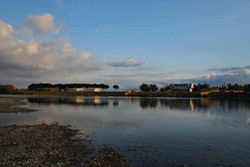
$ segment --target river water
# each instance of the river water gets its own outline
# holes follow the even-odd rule
[[[0,125],[24,124],[52,123],[57,122],[63,125],[70,125],[92,136],[92,142],[98,147],[105,145],[113,145],[118,151],[123,153],[132,164],[144,166],[179,166],[184,164],[188,166],[200,167],[221,166],[233,166],[246,167],[250,166],[250,100],[214,100],[194,98],[139,98],[117,97],[37,97],[29,96],[24,98],[27,103],[26,107],[37,110],[36,112],[26,113],[0,113]]]

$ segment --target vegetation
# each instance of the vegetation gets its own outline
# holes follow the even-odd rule
[[[140,90],[143,91],[150,92],[148,91],[154,92],[158,90],[158,86],[155,84],[149,84],[151,85],[145,84],[144,83],[140,86]]]
[[[170,88],[171,87],[167,85],[167,86],[160,88],[160,92],[164,92],[169,90]]]
[[[113,89],[118,90],[119,88],[119,86],[117,85],[113,85]]]
[[[141,92],[142,91],[147,91],[145,92],[150,91],[150,86],[146,84],[143,83],[140,87]]]
[[[233,84],[228,84],[227,88],[228,86],[228,90],[244,90],[244,86],[242,86],[237,84],[231,85]]]
[[[248,85],[244,85],[244,89],[246,92],[250,92],[250,84],[246,84]]]
[[[212,87],[207,84],[196,84],[190,93],[189,89],[185,90],[171,89],[169,85],[167,85],[159,89],[156,84],[147,84],[143,83],[140,87],[140,91],[116,91],[94,92],[87,92],[83,91],[79,92],[71,91],[59,91],[62,90],[67,90],[67,88],[80,88],[84,87],[89,88],[101,88],[106,89],[110,86],[103,84],[55,84],[55,85],[48,83],[41,83],[39,84],[33,84],[29,85],[29,90],[21,89],[20,90],[16,89],[11,85],[4,85],[0,86],[0,93],[6,94],[22,94],[26,95],[37,94],[56,95],[63,96],[138,96],[142,97],[146,96],[157,97],[198,97],[227,98],[236,98],[240,97],[241,98],[250,97],[250,84],[242,85],[237,84],[233,84],[223,85],[219,87]],[[113,89],[117,90],[119,89],[119,85],[113,85]]]
[[[209,85],[205,83],[206,84],[202,84],[198,83],[198,85],[194,85],[194,91],[208,90],[210,87]]]
[[[12,85],[0,85],[0,93],[10,93],[15,91],[17,89]]]
[[[150,87],[150,91],[152,91],[153,92],[158,90],[158,86],[154,84],[151,84]]]
[[[60,88],[58,89],[63,90],[67,88],[97,88],[108,89],[109,87],[108,85],[104,84],[93,84],[81,83],[65,84],[55,84],[55,85],[48,83],[44,83],[34,84],[34,83],[28,86],[29,91],[30,90],[40,90],[46,88]]]

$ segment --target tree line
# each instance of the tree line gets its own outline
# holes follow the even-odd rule
[[[250,91],[250,84],[243,85],[235,84],[231,84],[219,86],[215,86],[211,87],[210,85],[206,83],[202,84],[198,83],[199,84],[195,84],[193,90],[196,91],[206,90],[211,88],[212,89],[229,90],[239,90]],[[151,92],[158,91],[158,90],[162,92],[170,90],[170,85],[165,86],[159,89],[157,85],[155,84],[148,84],[142,83],[144,84],[140,85],[140,90],[142,91]]]
[[[30,90],[37,90],[47,88],[59,88],[61,90],[68,88],[97,88],[108,89],[109,87],[110,86],[102,83],[100,84],[96,84],[80,83],[64,84],[56,84],[44,83],[40,83],[36,84],[34,83],[28,86],[29,91]]]

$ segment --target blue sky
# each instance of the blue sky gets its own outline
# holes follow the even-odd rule
[[[163,84],[173,82],[207,82],[213,84],[220,84],[228,82],[250,83],[250,77],[250,1],[246,0],[191,0],[160,0],[156,1],[148,0],[128,0],[124,1],[110,0],[77,0],[73,1],[59,0],[45,0],[41,1],[25,0],[0,0],[0,18],[2,22],[2,32],[9,24],[13,29],[11,33],[11,40],[8,36],[9,43],[22,39],[26,46],[20,44],[14,49],[27,48],[33,43],[40,41],[38,51],[32,54],[32,63],[42,67],[36,68],[25,62],[14,61],[16,53],[10,59],[10,54],[6,48],[0,48],[1,73],[2,83],[13,83],[19,87],[24,87],[31,82],[104,82],[110,84],[120,84],[123,89],[136,87],[143,82]],[[75,67],[73,60],[71,63],[59,58],[63,48],[59,49],[51,48],[50,56],[44,57],[47,41],[67,39],[63,47],[70,45],[75,48],[74,52],[67,53],[78,60],[77,55],[83,52],[92,54]],[[42,33],[38,31],[47,28],[37,22],[53,18],[49,25],[53,24],[51,29]],[[20,52],[20,59],[27,59],[25,52]],[[54,63],[47,66],[51,56]],[[64,75],[59,75],[59,71],[64,71]],[[27,31],[22,31],[24,26]],[[229,70],[219,70],[225,68]],[[16,70],[21,74],[17,74]]]

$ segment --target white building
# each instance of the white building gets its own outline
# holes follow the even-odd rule
[[[102,89],[100,88],[70,88],[68,89],[67,90],[67,91],[76,92],[101,92]]]
[[[101,88],[86,88],[85,91],[88,92],[101,92]]]

